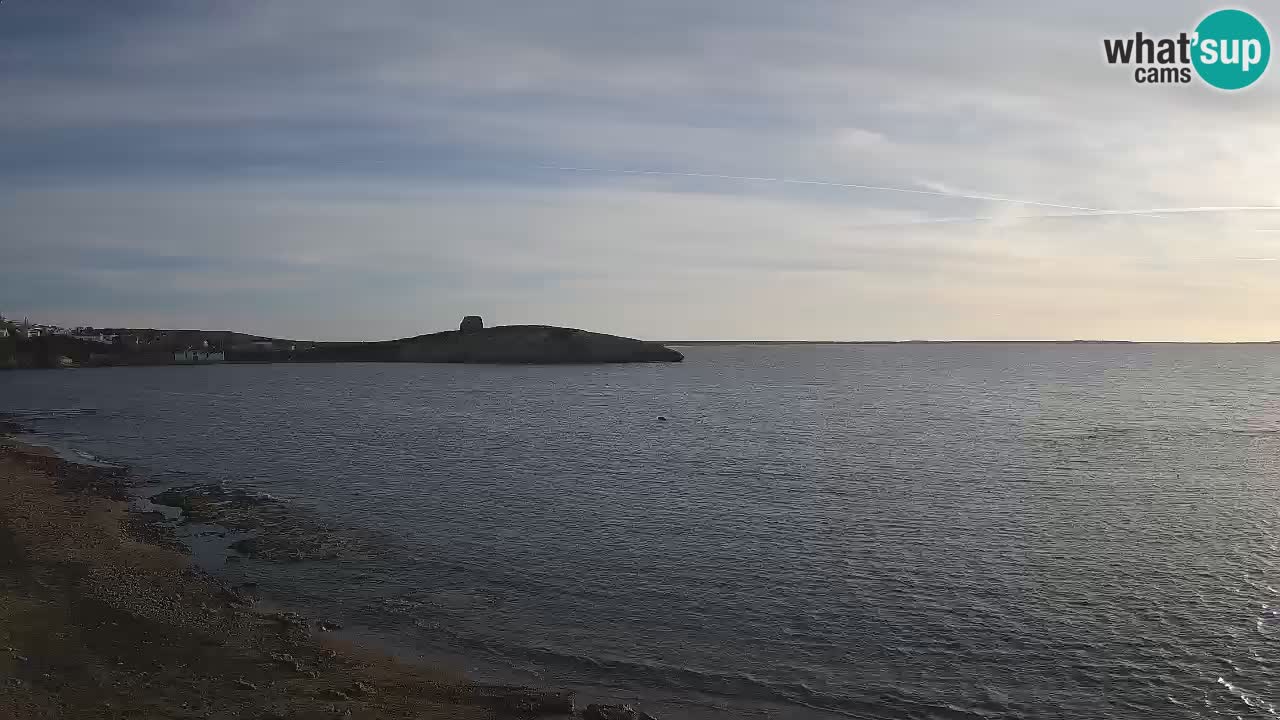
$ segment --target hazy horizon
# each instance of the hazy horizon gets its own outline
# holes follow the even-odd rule
[[[1280,339],[1280,187],[1274,177],[1280,158],[1280,81],[1274,68],[1248,90],[1221,93],[1201,84],[1146,86],[1103,58],[1102,39],[1184,32],[1220,4],[1201,2],[1089,2],[1040,6],[1003,0],[962,7],[940,1],[847,3],[832,0],[630,4],[559,0],[540,4],[325,0],[176,6],[154,0],[35,2],[0,2],[0,183],[0,313],[51,324],[216,329],[308,340],[382,340],[454,328],[463,315],[480,314],[488,324],[549,324],[666,341],[1266,341]],[[1280,11],[1250,7],[1274,32]]]

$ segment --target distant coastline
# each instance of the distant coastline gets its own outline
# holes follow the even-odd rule
[[[109,328],[88,333],[41,329],[35,333],[10,334],[0,339],[0,368],[36,368],[213,364],[227,362],[389,362],[527,364],[592,364],[646,362],[680,362],[684,355],[659,343],[571,328],[542,325],[516,325],[485,328],[479,316],[467,316],[459,329],[385,341],[359,342],[300,341],[222,331]]]
[[[218,364],[223,363],[271,363],[398,362],[512,364],[600,364],[646,362],[682,362],[681,347],[752,346],[1059,345],[1083,346],[1142,345],[1279,345],[1279,340],[1222,341],[1076,339],[1026,340],[1011,339],[909,340],[765,340],[733,339],[648,341],[572,328],[544,325],[519,325],[484,327],[481,318],[469,315],[458,329],[384,341],[303,341],[228,331],[137,328],[77,328],[70,330],[44,325],[22,327],[0,322],[0,369]]]
[[[772,346],[817,345],[944,345],[967,344],[1009,344],[1080,345],[1273,345],[1280,344],[1280,340],[1260,341],[1167,341],[1145,340],[865,340],[849,341],[827,340],[668,340],[661,343],[671,347],[694,346],[739,346],[762,345]]]

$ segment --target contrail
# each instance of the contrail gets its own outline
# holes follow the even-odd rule
[[[1250,212],[1280,212],[1280,205],[1226,206],[1207,206],[1110,210],[988,195],[949,192],[908,188],[781,177],[754,176],[633,169],[597,168],[541,165],[537,169],[570,172],[698,178],[845,188],[1007,203],[1072,211],[1031,215],[949,217],[897,222],[861,224],[850,227],[868,229],[919,225],[997,222],[1015,220],[1042,220],[1099,217],[1140,217],[1160,219],[1167,215]],[[1183,258],[1190,261],[1245,262],[1280,262],[1280,258],[1263,256]],[[1258,229],[1253,232],[1274,232]]]
[[[1096,210],[1077,213],[1055,214],[1047,214],[1038,217],[1106,216],[1117,215],[1174,214],[1215,213],[1240,212],[1267,212],[1280,211],[1280,205],[1257,205],[1253,206],[1201,206],[1127,210]]]
[[[1075,211],[1068,213],[1049,213],[1033,215],[953,217],[891,223],[869,224],[856,227],[886,227],[931,224],[974,223],[1016,220],[1038,220],[1089,217],[1146,217],[1157,218],[1166,215],[1209,213],[1270,212],[1280,211],[1280,206],[1273,205],[1255,206],[1204,206],[1190,207],[1112,210],[1069,205],[991,195],[961,193],[898,187],[781,177],[754,176],[634,169],[600,168],[540,165],[537,169],[571,172],[699,178],[845,188],[997,202]]]
[[[859,228],[868,228],[939,224],[951,224],[997,222],[1016,220],[1039,220],[1093,217],[1155,217],[1167,215],[1217,213],[1256,212],[1280,212],[1280,206],[1267,205],[1265,206],[1211,206],[1110,210],[1093,209],[1069,213],[1050,213],[1031,215],[993,216],[976,216],[932,218],[898,222],[869,223],[852,226]],[[1266,230],[1254,230],[1254,232],[1269,232]]]
[[[845,188],[987,201],[1091,212],[1105,212],[1100,209],[997,196],[935,191],[907,188],[781,177],[741,176],[721,174],[629,169],[547,166],[537,166],[538,169],[570,172],[681,177],[730,180],[752,182],[766,182],[786,184]]]

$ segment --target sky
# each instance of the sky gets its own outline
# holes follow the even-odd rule
[[[546,323],[653,339],[1105,339],[1230,341],[1280,339],[1280,211],[1091,214],[1069,208],[1118,211],[1280,205],[1280,68],[1244,91],[1222,92],[1202,84],[1138,85],[1130,69],[1105,63],[1102,39],[1187,32],[1219,5],[1171,0],[1048,2],[754,0],[324,1],[0,0],[0,314],[65,325],[228,329],[304,340],[384,339],[454,328],[463,315],[482,314],[487,324]],[[1280,8],[1240,6],[1280,29]]]

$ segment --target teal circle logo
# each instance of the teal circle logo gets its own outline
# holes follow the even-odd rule
[[[1222,90],[1237,90],[1253,84],[1266,71],[1270,54],[1269,36],[1263,24],[1248,12],[1234,9],[1223,9],[1206,16],[1197,27],[1192,61],[1197,72],[1206,83]]]

